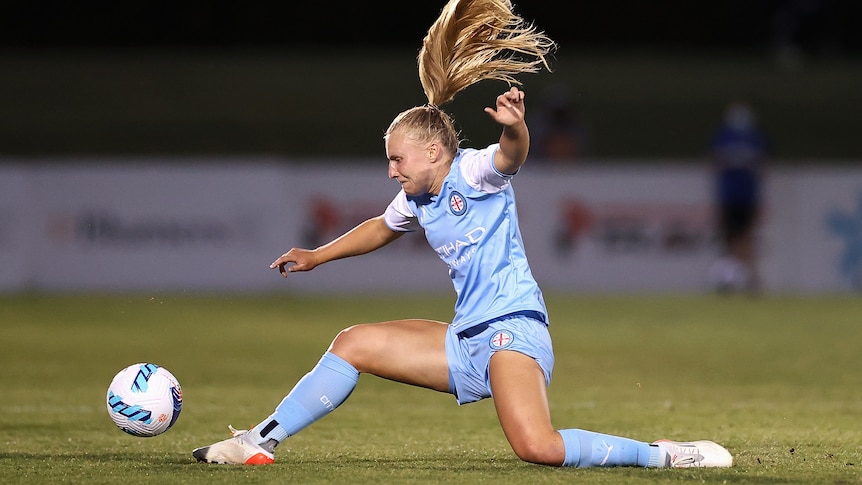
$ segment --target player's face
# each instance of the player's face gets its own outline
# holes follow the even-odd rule
[[[389,161],[388,173],[389,177],[398,181],[407,195],[417,196],[433,192],[437,173],[436,166],[433,162],[435,153],[430,147],[424,147],[406,138],[398,130],[387,136],[385,140],[386,154]]]

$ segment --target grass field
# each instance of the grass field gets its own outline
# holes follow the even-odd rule
[[[293,296],[203,295],[0,296],[0,475],[3,483],[458,483],[862,483],[862,299],[852,296],[733,298],[706,296],[548,296],[557,361],[550,397],[555,426],[589,429],[641,439],[712,439],[726,445],[736,457],[734,468],[701,470],[611,469],[557,469],[520,463],[500,432],[490,400],[458,407],[451,396],[362,376],[357,390],[338,411],[281,445],[274,467],[232,467],[197,464],[190,455],[191,449],[227,437],[227,424],[246,428],[268,415],[295,381],[312,367],[337,331],[348,324],[412,316],[449,320],[453,300],[447,296],[387,298],[301,298]],[[105,389],[116,371],[140,360],[154,362],[171,369],[183,386],[185,405],[177,425],[161,437],[139,439],[116,430],[105,410]]]

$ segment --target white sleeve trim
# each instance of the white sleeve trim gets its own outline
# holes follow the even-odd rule
[[[463,150],[459,165],[461,173],[467,183],[476,190],[485,193],[497,193],[507,188],[514,174],[504,174],[498,171],[494,163],[494,159],[500,144],[493,144],[481,150],[471,149],[467,149]]]
[[[402,189],[395,197],[386,209],[383,215],[385,224],[392,230],[398,232],[409,232],[417,230],[419,226],[417,218],[413,213],[409,206],[404,190]]]

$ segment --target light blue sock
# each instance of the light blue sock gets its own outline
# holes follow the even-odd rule
[[[661,452],[659,448],[648,443],[625,438],[577,429],[558,430],[564,442],[566,456],[563,465],[582,468],[593,467],[631,466],[652,467],[659,466]]]
[[[359,373],[352,365],[334,354],[326,352],[315,367],[300,380],[278,406],[273,414],[255,427],[253,431],[259,433],[263,441],[273,439],[280,442],[302,430],[335,409],[347,399],[358,382]]]

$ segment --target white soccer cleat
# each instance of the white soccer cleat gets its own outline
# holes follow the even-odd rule
[[[665,467],[677,468],[700,467],[731,467],[733,459],[728,450],[714,442],[705,440],[686,442],[678,442],[667,440],[659,440],[653,443],[658,446],[667,453]]]
[[[260,445],[251,441],[248,430],[237,430],[229,426],[232,437],[205,447],[194,449],[192,454],[198,461],[211,463],[226,464],[263,465],[274,463],[274,453]]]

